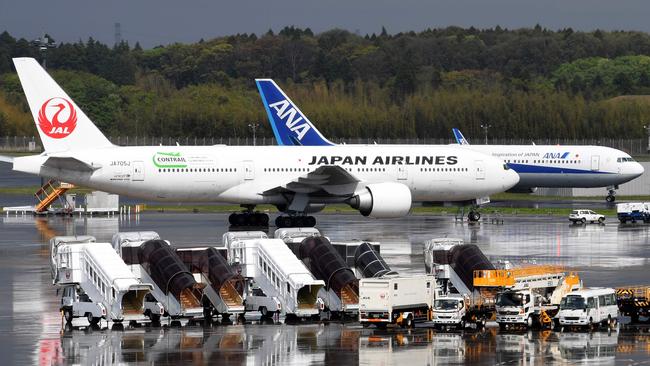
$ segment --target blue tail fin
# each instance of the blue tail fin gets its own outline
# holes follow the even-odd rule
[[[256,79],[256,83],[269,118],[276,139],[279,145],[297,145],[316,146],[335,145],[321,134],[309,120],[276,84],[272,79]]]
[[[455,138],[458,144],[461,145],[469,145],[469,142],[468,142],[458,128],[453,128],[452,130]]]

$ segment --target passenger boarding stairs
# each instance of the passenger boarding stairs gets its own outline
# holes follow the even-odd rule
[[[324,281],[316,280],[302,262],[291,251],[281,239],[268,239],[265,233],[255,231],[243,232],[229,232],[223,235],[223,243],[228,251],[228,262],[241,268],[241,275],[252,281],[252,285],[262,291],[264,295],[261,298],[273,298],[280,302],[280,313],[302,317],[315,315],[320,312],[322,302],[317,295],[320,289],[324,288]],[[247,310],[251,310],[251,304],[260,301],[260,296],[248,294],[246,299]],[[273,312],[277,309],[269,309]]]
[[[66,193],[70,189],[74,188],[74,185],[67,183],[62,182],[58,182],[54,180],[49,180],[46,184],[41,187],[34,195],[38,199],[39,203],[35,207],[35,213],[44,213],[54,202],[57,199]]]
[[[110,320],[140,320],[143,316],[143,304],[145,295],[149,293],[153,287],[150,282],[138,280],[130,271],[128,267],[114,251],[109,243],[97,243],[93,236],[60,236],[50,239],[53,284],[60,286],[76,285],[84,295],[83,297],[95,303],[102,303],[107,312],[106,318]]]

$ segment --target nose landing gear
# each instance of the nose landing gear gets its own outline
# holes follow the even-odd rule
[[[607,187],[608,193],[608,194],[606,197],[606,202],[611,203],[615,202],[616,198],[615,196],[616,194],[616,189],[618,189],[618,186],[613,186],[615,187]]]

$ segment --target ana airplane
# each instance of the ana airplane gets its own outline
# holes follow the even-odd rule
[[[99,190],[159,201],[205,201],[241,204],[248,211],[231,215],[230,220],[233,225],[268,225],[268,215],[253,212],[257,204],[272,204],[287,215],[276,218],[277,226],[313,226],[316,219],[304,214],[321,210],[326,204],[346,203],[366,216],[381,218],[401,217],[409,213],[412,202],[433,201],[469,201],[510,189],[520,178],[499,159],[459,147],[447,146],[345,146],[334,149],[328,146],[298,147],[276,146],[150,146],[122,147],[113,145],[33,58],[15,58],[14,63],[43,143],[44,152],[39,155],[0,159],[13,163],[13,170],[29,173]],[[287,115],[291,113],[285,106],[268,106]],[[294,127],[300,122],[296,119],[288,123]]]
[[[612,148],[597,146],[527,145],[470,145],[458,129],[453,129],[455,137],[460,146],[501,159],[520,175],[520,182],[509,191],[513,192],[532,193],[539,187],[574,187],[578,188],[607,187],[608,193],[606,200],[612,203],[615,199],[615,191],[619,185],[643,175],[644,168],[628,154]],[[335,145],[327,140],[290,100],[274,81],[269,79],[257,79],[257,84],[278,144],[283,145],[327,146]]]

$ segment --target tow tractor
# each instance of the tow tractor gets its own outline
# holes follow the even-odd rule
[[[638,323],[641,316],[650,319],[650,286],[629,286],[625,287],[620,287],[616,288],[616,300],[621,315],[625,315],[630,317],[631,323]]]

